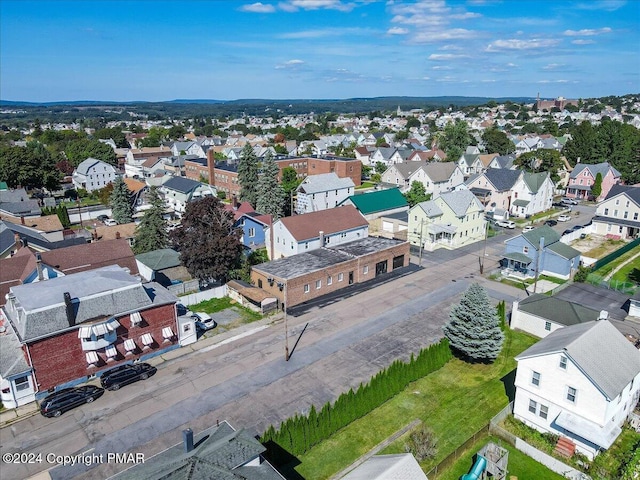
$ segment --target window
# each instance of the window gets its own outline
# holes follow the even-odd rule
[[[332,285],[332,276],[328,276],[327,279],[327,285]]]
[[[537,402],[532,400],[530,400],[529,403],[529,411],[534,414],[536,413],[537,409]]]
[[[616,209],[615,208],[613,216],[616,217],[618,217],[618,210]]]
[[[30,388],[29,377],[25,375],[26,376],[19,377],[14,380],[16,391],[21,391]]]
[[[524,254],[528,254],[529,250],[528,246],[523,246],[523,252]]]
[[[576,389],[572,387],[568,387],[567,394],[567,400],[573,403],[575,403],[577,390]]]
[[[366,274],[364,275],[368,274],[369,269],[368,266],[369,265],[365,265],[363,268],[363,274]]]
[[[609,214],[609,209],[607,208],[604,209],[604,214],[605,216]]]
[[[540,384],[540,373],[534,371],[532,375],[532,378],[531,383],[534,385],[539,386]]]
[[[545,323],[545,329],[546,331],[550,331],[551,329],[551,322],[547,321]]]
[[[338,276],[338,282],[342,282],[344,277],[343,273],[339,273]]]
[[[320,289],[322,284],[321,281],[322,280],[316,280],[315,286],[316,284],[316,289]]]
[[[566,370],[567,366],[567,357],[563,356],[561,356],[560,359],[559,367],[562,369]]]
[[[310,288],[309,284],[305,284],[304,287],[304,294],[309,293],[310,289]]]
[[[633,220],[638,220],[638,212],[634,212]]]
[[[626,219],[628,218],[628,211],[624,211],[623,218]]]
[[[547,419],[548,415],[548,406],[542,405],[540,405],[539,416],[544,419]]]
[[[249,227],[249,237],[252,238],[250,237],[255,237],[255,228],[251,227],[250,229]]]

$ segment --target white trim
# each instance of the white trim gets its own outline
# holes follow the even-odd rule
[[[92,366],[98,363],[99,359],[98,354],[94,351],[87,351],[85,355],[86,360],[89,365]]]
[[[133,352],[137,347],[134,340],[132,339],[126,339],[124,343],[125,350],[128,352]]]
[[[162,330],[162,332],[163,338],[168,340],[174,337],[174,334],[171,327],[164,327]]]
[[[148,347],[154,343],[154,341],[152,335],[149,333],[145,333],[140,337],[141,341],[145,347]]]

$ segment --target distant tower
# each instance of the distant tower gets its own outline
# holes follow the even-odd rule
[[[397,116],[402,116],[402,112],[400,107],[398,104],[397,112]]]

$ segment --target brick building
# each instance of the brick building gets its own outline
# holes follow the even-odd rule
[[[291,307],[346,288],[351,285],[366,282],[409,265],[409,243],[394,239],[369,237],[330,248],[325,247],[305,253],[268,262],[252,267],[251,280],[254,285]]]
[[[284,168],[290,167],[295,170],[298,178],[302,179],[309,175],[335,173],[341,178],[350,178],[356,186],[361,186],[362,162],[358,159],[329,156],[310,156],[300,157],[276,156],[275,161],[280,170],[277,180],[281,181]],[[237,163],[231,162],[215,162],[213,149],[209,149],[207,153],[207,159],[198,159],[185,161],[186,176],[198,181],[201,175],[208,179],[209,184],[216,187],[217,191],[224,191],[229,198],[240,193],[240,186],[237,176]]]
[[[11,287],[2,316],[4,329],[0,335],[0,378],[2,403],[10,408],[33,401],[56,389],[71,386],[124,362],[147,358],[178,346],[181,334],[177,327],[176,297],[157,283],[142,284],[140,279],[131,275],[120,266],[112,266],[28,284]]]

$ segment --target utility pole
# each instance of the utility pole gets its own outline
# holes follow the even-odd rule
[[[423,229],[424,219],[421,219],[420,226],[420,234],[419,239],[420,243],[419,258],[419,266],[423,265],[422,264],[423,243]]]
[[[537,253],[536,264],[536,269],[535,276],[533,293],[535,294],[537,289],[537,285],[539,274],[540,265],[541,257],[543,253],[544,245],[544,237],[541,237],[539,243],[539,248]]]
[[[278,287],[280,291],[283,291],[284,297],[284,301],[282,306],[284,314],[284,319],[285,341],[285,361],[289,361],[290,356],[289,352],[288,341],[288,334],[287,311],[287,306],[288,308],[287,299],[287,284],[285,279],[285,282],[278,282]]]
[[[482,258],[480,262],[480,274],[482,275],[483,273],[485,257],[486,257],[487,240],[488,236],[488,221],[485,221],[485,234],[483,251]]]

